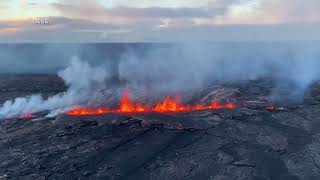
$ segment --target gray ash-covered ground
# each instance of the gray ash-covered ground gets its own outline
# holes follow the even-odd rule
[[[263,107],[268,104],[265,100],[273,87],[271,80],[258,80],[220,87],[221,94],[234,96],[240,107],[227,110],[212,110],[173,114],[136,114],[128,115],[110,114],[99,116],[73,117],[63,115],[53,118],[42,118],[43,114],[39,113],[36,118],[26,118],[6,119],[0,121],[0,179],[155,179],[201,179],[224,180],[240,179],[244,180],[255,179],[289,180],[302,179],[320,179],[320,86],[316,84],[305,96],[304,103],[292,106],[278,106],[273,110],[267,110]],[[0,98],[2,102],[15,97],[37,93],[43,93],[48,96],[60,92],[65,89],[61,81],[51,76],[34,77],[1,78],[1,89]],[[214,91],[209,88],[198,93],[196,98],[205,100]]]

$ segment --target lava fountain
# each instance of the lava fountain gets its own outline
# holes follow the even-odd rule
[[[128,90],[124,90],[124,91],[120,100],[118,108],[98,107],[85,107],[81,106],[75,107],[65,113],[72,116],[91,115],[99,115],[111,113],[144,113],[153,112],[162,113],[179,112],[198,111],[202,110],[219,109],[233,109],[237,107],[234,104],[230,102],[226,104],[221,104],[215,100],[212,100],[210,104],[206,105],[202,103],[198,103],[194,105],[184,105],[179,101],[178,97],[173,97],[167,96],[161,101],[157,102],[153,105],[146,105],[140,101],[134,102],[131,98],[129,94]]]

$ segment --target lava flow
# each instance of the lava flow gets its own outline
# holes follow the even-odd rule
[[[183,112],[194,111],[214,109],[232,109],[236,107],[233,103],[230,102],[226,104],[219,104],[217,101],[213,100],[210,105],[206,105],[202,103],[200,103],[193,105],[184,105],[180,103],[177,97],[172,98],[168,95],[163,101],[155,103],[155,105],[151,106],[144,105],[142,102],[138,102],[134,103],[129,95],[128,91],[125,90],[119,103],[119,107],[114,109],[110,108],[102,107],[76,107],[65,113],[72,116],[91,115],[98,115],[110,113],[137,113],[156,112],[160,113],[173,112]]]
[[[33,118],[35,116],[32,114],[24,114],[19,117],[23,118]]]

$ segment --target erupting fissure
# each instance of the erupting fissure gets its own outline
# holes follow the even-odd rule
[[[33,118],[33,114],[24,114],[20,117],[25,118]]]
[[[172,98],[168,95],[163,101],[155,103],[155,105],[151,106],[144,105],[142,102],[138,102],[134,103],[131,98],[129,94],[128,90],[125,90],[122,95],[119,105],[119,107],[114,109],[105,107],[81,107],[83,106],[76,107],[67,112],[66,114],[74,116],[85,115],[98,115],[110,113],[135,113],[158,112],[162,113],[169,112],[183,112],[194,111],[214,109],[232,109],[236,107],[233,103],[230,102],[226,104],[219,104],[216,100],[212,100],[210,105],[206,105],[202,103],[200,103],[193,105],[184,105],[180,103],[177,97]]]

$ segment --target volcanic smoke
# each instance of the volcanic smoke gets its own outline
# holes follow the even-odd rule
[[[173,112],[183,112],[194,111],[214,109],[232,109],[236,107],[233,103],[230,102],[226,104],[219,104],[216,100],[212,100],[210,105],[206,105],[202,103],[198,103],[194,105],[184,105],[180,103],[178,97],[171,98],[170,96],[165,97],[163,101],[157,102],[151,106],[146,105],[139,101],[135,103],[132,100],[129,94],[128,90],[124,90],[118,108],[98,107],[84,107],[78,106],[65,113],[72,116],[91,115],[98,115],[110,113],[137,113],[156,112],[160,113]]]

